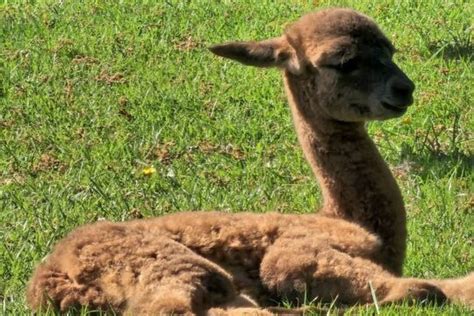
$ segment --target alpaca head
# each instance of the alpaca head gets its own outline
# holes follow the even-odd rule
[[[214,46],[209,49],[217,55],[236,60],[244,64],[260,67],[277,67],[283,69],[291,92],[305,115],[310,117],[325,116],[336,121],[357,122],[372,120],[381,120],[400,116],[406,112],[407,108],[413,101],[414,84],[392,60],[395,48],[373,21],[368,17],[350,9],[328,9],[304,16],[288,28],[283,36],[258,42],[233,42]]]

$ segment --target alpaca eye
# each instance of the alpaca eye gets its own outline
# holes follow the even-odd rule
[[[327,67],[335,70],[343,74],[348,74],[358,69],[359,67],[359,62],[356,57],[352,59],[348,60],[340,64],[332,65],[328,65]]]

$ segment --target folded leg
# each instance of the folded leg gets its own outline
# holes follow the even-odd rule
[[[348,305],[373,303],[375,296],[380,304],[406,300],[443,302],[446,298],[442,291],[431,282],[416,279],[402,278],[395,277],[380,266],[367,259],[353,257],[332,248],[323,239],[313,238],[306,238],[301,240],[287,239],[278,240],[269,250],[263,259],[261,266],[261,279],[265,286],[279,298],[286,298],[301,303],[305,298],[311,300],[316,299],[322,302]]]

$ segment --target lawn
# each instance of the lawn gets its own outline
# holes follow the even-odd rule
[[[278,71],[249,68],[216,58],[205,48],[214,43],[242,39],[260,39],[280,35],[286,23],[315,8],[331,6],[350,6],[373,17],[400,50],[395,59],[417,85],[415,103],[403,118],[373,123],[367,127],[392,169],[403,192],[408,211],[409,238],[405,275],[430,278],[461,276],[474,269],[474,187],[473,26],[474,6],[471,1],[295,1],[244,0],[200,1],[145,1],[139,5],[126,1],[72,1],[4,1],[0,6],[0,238],[0,313],[14,315],[28,313],[24,297],[25,286],[34,267],[51,249],[53,244],[75,227],[104,218],[117,221],[154,216],[187,210],[206,210],[301,213],[315,212],[320,201],[319,189],[297,143]],[[468,309],[452,305],[436,308],[404,305],[381,308],[382,315],[449,315],[468,314]],[[375,309],[360,308],[351,312],[373,315]]]

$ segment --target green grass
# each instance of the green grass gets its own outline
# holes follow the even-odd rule
[[[473,138],[473,43],[472,32],[474,5],[466,1],[268,1],[170,1],[145,1],[142,5],[119,4],[115,1],[5,1],[0,6],[0,283],[1,313],[15,315],[27,313],[24,296],[25,285],[34,267],[51,249],[54,243],[75,227],[103,218],[117,221],[189,210],[276,211],[302,213],[315,211],[320,199],[318,188],[297,144],[278,72],[253,69],[216,58],[205,49],[211,44],[240,39],[261,39],[281,34],[285,24],[318,7],[351,6],[373,17],[401,51],[396,58],[401,66],[417,84],[416,103],[402,119],[370,124],[369,130],[396,174],[408,207],[409,236],[405,275],[429,278],[460,276],[473,270],[474,205]],[[452,305],[439,308],[410,307],[406,305],[381,308],[382,315],[442,315],[469,314],[465,308]],[[154,165],[157,173],[144,177],[142,169]],[[351,312],[373,315],[375,309],[360,308]]]

